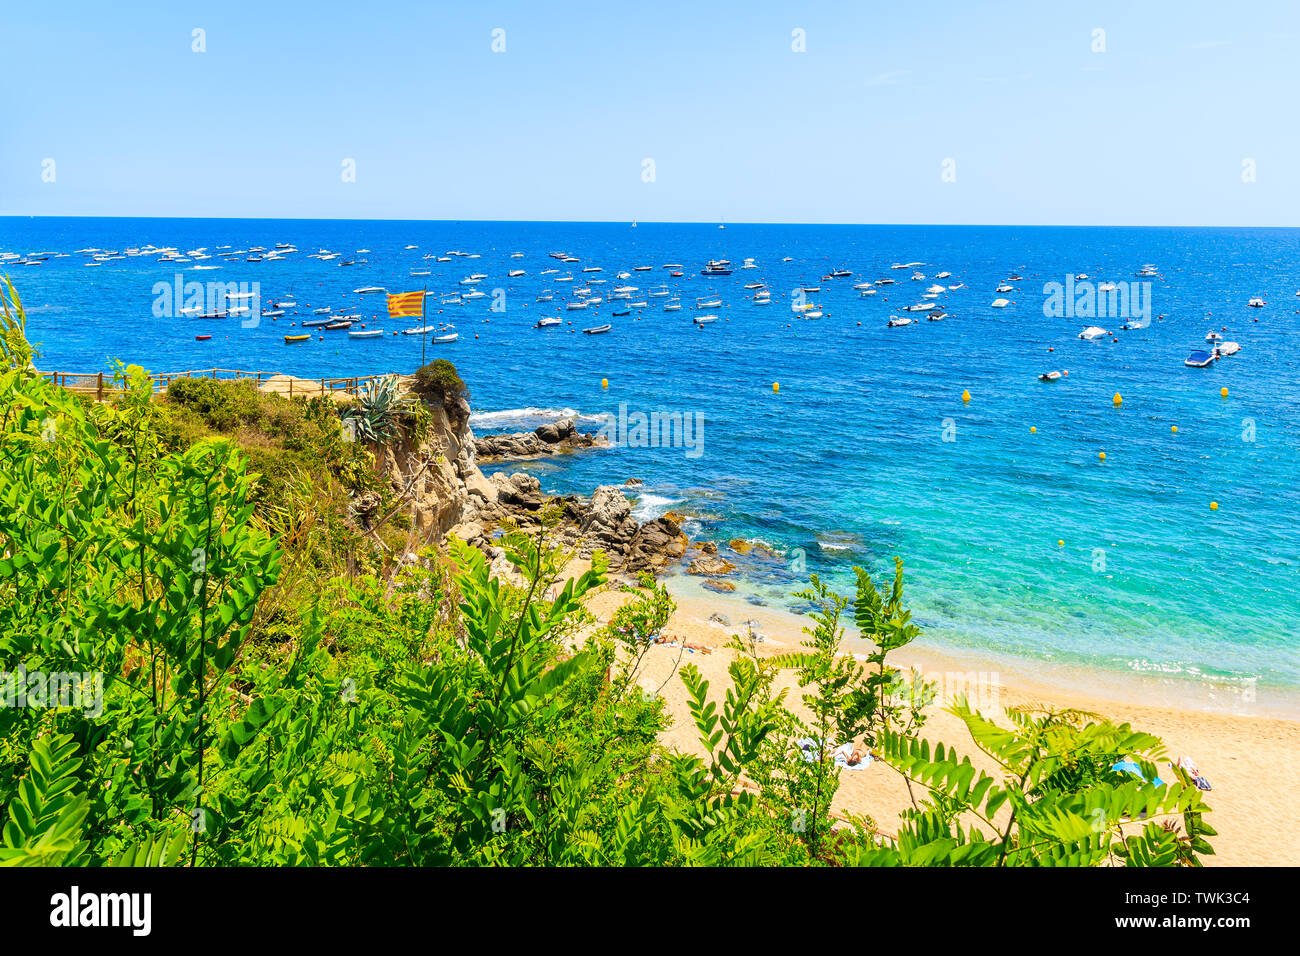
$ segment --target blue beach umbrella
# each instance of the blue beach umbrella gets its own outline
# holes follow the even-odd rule
[[[1138,764],[1131,761],[1124,760],[1114,763],[1111,769],[1117,771],[1130,773],[1145,781],[1146,779]],[[1154,779],[1154,786],[1163,786],[1164,783],[1158,775]]]

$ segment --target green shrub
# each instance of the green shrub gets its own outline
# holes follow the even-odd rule
[[[445,409],[452,410],[463,402],[468,402],[470,393],[453,364],[445,359],[438,359],[418,369],[415,374],[415,383],[413,390],[427,401],[440,402]]]

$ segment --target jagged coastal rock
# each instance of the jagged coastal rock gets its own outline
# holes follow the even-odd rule
[[[387,480],[390,488],[410,508],[412,531],[408,553],[454,535],[496,558],[491,532],[507,520],[524,529],[535,527],[548,501],[559,507],[562,520],[556,532],[557,543],[575,550],[583,558],[600,549],[608,555],[613,568],[627,572],[655,571],[681,559],[689,543],[678,522],[665,516],[641,524],[631,515],[631,504],[620,488],[610,485],[597,487],[589,499],[573,496],[552,499],[544,494],[536,477],[525,473],[484,475],[477,465],[486,448],[490,457],[515,457],[514,453],[536,448],[518,457],[554,454],[557,449],[598,446],[604,439],[579,433],[571,417],[522,435],[490,436],[476,440],[469,426],[469,407],[463,401],[449,408],[426,401],[433,420],[426,439],[415,448],[409,443],[372,445],[378,474]],[[379,516],[380,497],[371,492],[353,499],[352,512],[363,525]]]
[[[608,446],[608,441],[598,433],[583,433],[578,431],[574,419],[571,417],[540,426],[532,432],[486,435],[477,439],[475,445],[478,459],[485,462],[507,460],[523,460],[572,451],[576,449]]]

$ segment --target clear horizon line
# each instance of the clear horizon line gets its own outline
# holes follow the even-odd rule
[[[578,219],[421,218],[393,217],[386,218],[310,216],[295,217],[275,216],[270,217],[252,216],[119,215],[71,214],[48,215],[3,213],[0,219],[202,220],[217,221],[302,222],[389,222],[444,223],[627,224],[672,225],[784,226],[822,226],[986,228],[1118,228],[1141,229],[1300,229],[1300,225],[1264,225],[1244,223],[1220,224],[1087,223],[1015,223],[875,222],[755,220],[730,220]]]

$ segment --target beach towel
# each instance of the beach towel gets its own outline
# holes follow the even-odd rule
[[[861,770],[866,768],[872,760],[870,753],[865,753],[857,764],[849,764],[848,761],[854,749],[853,743],[849,742],[835,749],[833,753],[833,759],[837,767],[850,770]]]

